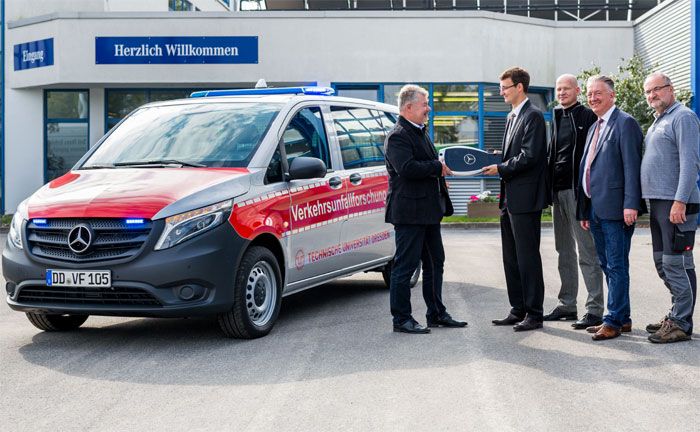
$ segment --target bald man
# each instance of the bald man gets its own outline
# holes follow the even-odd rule
[[[561,283],[557,306],[548,314],[544,316],[544,320],[552,321],[565,320],[578,320],[571,325],[576,329],[583,329],[601,324],[604,309],[603,296],[603,275],[597,259],[595,245],[590,231],[584,230],[576,219],[576,193],[578,189],[579,167],[586,142],[587,133],[591,125],[596,122],[596,115],[578,101],[580,90],[576,77],[570,74],[564,74],[556,80],[556,94],[560,105],[555,108],[552,137],[549,148],[549,163],[553,209],[553,220],[555,239],[555,246],[558,253],[558,267]],[[579,320],[577,315],[578,267],[580,267],[588,293],[585,315]]]

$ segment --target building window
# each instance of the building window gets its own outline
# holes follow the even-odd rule
[[[68,172],[84,154],[89,149],[89,95],[87,90],[48,90],[44,92],[45,120],[45,182],[50,181]]]
[[[105,101],[106,105],[105,110],[106,115],[105,128],[105,132],[110,130],[125,117],[134,110],[142,105],[152,102],[186,98],[196,89],[160,89],[144,90],[132,89],[128,90],[122,89],[106,89]]]
[[[453,145],[472,146],[488,151],[501,150],[506,117],[511,108],[500,94],[499,85],[491,83],[417,83],[428,91],[431,110],[428,131],[436,146],[440,148]],[[397,105],[398,93],[404,84],[398,83],[334,83],[333,85],[339,95],[377,101]],[[531,88],[528,95],[532,104],[542,110],[548,123],[551,119],[551,112],[547,109],[552,99],[552,90],[547,88]]]
[[[169,10],[172,11],[192,11],[195,9],[193,5],[190,1],[186,0],[169,0]]]

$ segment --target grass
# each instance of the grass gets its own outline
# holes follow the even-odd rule
[[[9,225],[11,222],[13,215],[11,214],[8,214],[0,216],[0,225],[5,226],[9,226]]]
[[[470,217],[462,215],[458,216],[454,216],[444,217],[441,222],[450,223],[458,223],[481,222],[498,222],[501,220],[497,217]],[[552,221],[551,213],[549,214],[545,214],[544,211],[541,220],[544,221]]]

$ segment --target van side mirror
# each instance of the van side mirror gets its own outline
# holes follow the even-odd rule
[[[325,177],[327,170],[325,163],[321,159],[310,157],[299,156],[293,159],[290,164],[287,179],[289,180],[304,179],[321,178]]]

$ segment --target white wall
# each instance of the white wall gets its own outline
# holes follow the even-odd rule
[[[104,134],[105,124],[105,99],[104,101],[105,92],[103,88],[91,88],[89,91],[89,103],[90,107],[89,116],[89,144],[91,148]]]
[[[5,4],[6,22],[7,22],[59,12],[69,12],[73,11],[90,12],[101,12],[105,10],[104,7],[105,0],[5,0]]]
[[[586,26],[508,16],[486,12],[317,12],[209,13],[197,18],[184,17],[180,14],[90,14],[11,28],[8,34],[8,45],[39,39],[33,35],[53,34],[58,67],[7,75],[7,83],[14,88],[63,84],[103,85],[113,83],[129,85],[170,83],[174,85],[224,85],[232,83],[255,83],[261,76],[270,81],[402,82],[413,81],[496,81],[499,73],[511,65],[521,65],[530,71],[534,85],[551,86],[560,70],[576,71],[589,67],[591,60],[610,68],[633,53],[633,29],[630,22]],[[94,51],[95,37],[100,35],[173,36],[259,36],[259,63],[233,65],[96,65]]]
[[[6,213],[13,213],[19,203],[43,184],[44,153],[43,148],[43,89],[26,89],[20,90],[6,89],[5,116],[5,156],[4,160],[5,190],[5,201]]]

